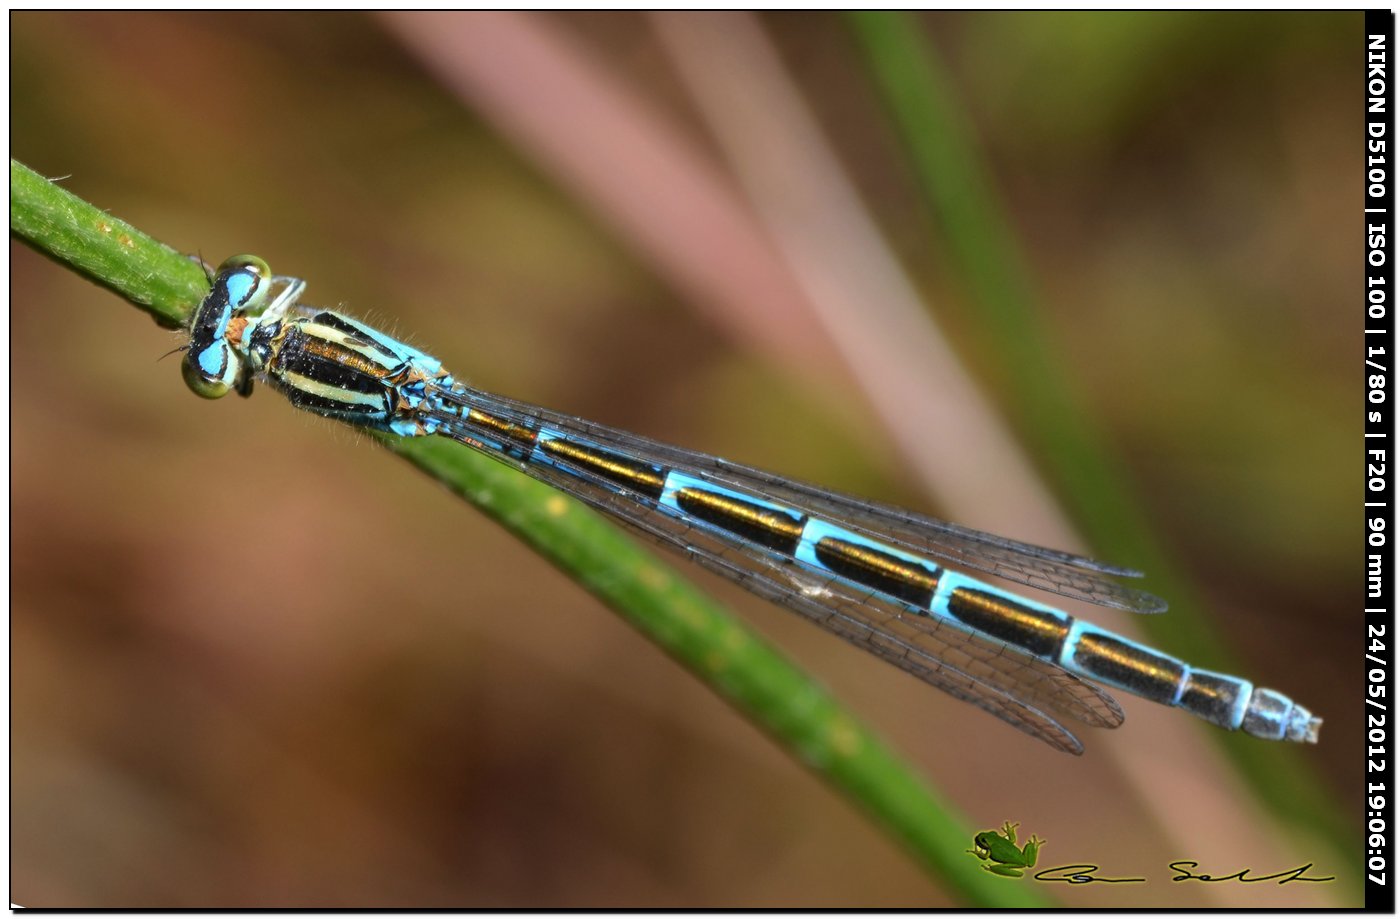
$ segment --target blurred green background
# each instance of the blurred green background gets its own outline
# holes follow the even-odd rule
[[[12,242],[12,900],[32,906],[921,906],[951,902],[893,843],[587,595],[484,520],[353,433],[291,410],[268,392],[209,405],[186,393],[170,350],[181,342],[111,296]],[[645,200],[624,233],[595,190],[648,179],[621,166],[582,192],[571,162],[514,121],[502,98],[549,106],[540,59],[479,40],[504,22],[467,14],[433,22],[475,64],[468,85],[434,76],[416,23],[353,14],[12,14],[12,155],[81,196],[209,262],[246,250],[311,283],[309,299],[387,325],[484,388],[905,506],[948,513],[924,491],[818,336],[785,318],[761,341],[767,303],[756,290],[745,315],[721,315],[685,280],[707,270],[741,287],[746,277],[698,232],[687,263],[659,255],[676,224],[647,226]],[[916,25],[941,53],[1023,248],[1056,354],[1123,463],[1157,535],[1196,582],[1241,674],[1285,691],[1326,718],[1321,745],[1301,752],[1347,827],[1360,831],[1359,363],[1360,14],[967,14],[923,15]],[[825,681],[985,829],[1010,819],[1052,841],[1041,862],[1090,861],[1152,883],[1054,891],[1073,906],[1357,905],[1356,871],[1327,847],[1322,829],[1276,821],[1206,736],[1185,749],[1163,738],[1190,717],[1129,699],[1122,729],[1087,736],[1084,758],[1061,756],[717,580],[687,571]],[[1014,402],[994,354],[972,337],[978,306],[958,277],[845,21],[823,13],[758,19],[916,289],[996,400]],[[621,125],[562,108],[551,126],[583,149],[594,131],[670,129],[688,155],[724,176],[727,163],[673,62],[677,38],[696,23],[621,13],[507,16],[510,35],[543,35],[591,80],[632,101]],[[1234,832],[1252,842],[1218,873],[1316,863],[1334,885],[1171,885],[1165,863],[1206,852]],[[1094,620],[1116,628],[1128,615],[1100,610]]]

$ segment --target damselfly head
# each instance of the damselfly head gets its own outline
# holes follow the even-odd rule
[[[267,298],[272,276],[267,263],[256,256],[239,254],[224,261],[214,275],[210,292],[193,313],[189,326],[189,341],[182,365],[182,373],[188,387],[199,396],[212,399],[226,395],[244,375],[244,359],[232,343],[231,326],[236,326],[245,313],[257,311]]]

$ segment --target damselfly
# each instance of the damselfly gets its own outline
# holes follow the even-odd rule
[[[1316,743],[1321,721],[1286,696],[1237,677],[1196,669],[1166,654],[970,576],[968,569],[1078,600],[1135,612],[1161,612],[1163,601],[1112,579],[1140,574],[1071,554],[1029,545],[824,489],[471,388],[454,379],[437,360],[353,318],[298,304],[305,282],[273,275],[261,258],[239,255],[221,264],[191,322],[182,373],[195,393],[213,399],[232,390],[246,396],[260,377],[300,408],[348,423],[405,437],[444,435],[521,469],[766,598],[792,609],[841,637],[1063,751],[1080,753],[1083,746],[1063,721],[1115,728],[1124,718],[1116,700],[1081,676],[1189,712],[1224,728],[1274,740]]]

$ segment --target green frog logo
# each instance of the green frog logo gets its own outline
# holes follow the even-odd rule
[[[1026,869],[1036,865],[1039,849],[1047,842],[1032,835],[1023,847],[1017,848],[1016,830],[1019,823],[1005,822],[1000,832],[988,831],[977,833],[974,838],[974,848],[966,851],[987,862],[982,868],[1003,877],[1018,878],[1023,876]]]

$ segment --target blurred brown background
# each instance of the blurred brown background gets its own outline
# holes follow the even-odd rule
[[[12,241],[12,900],[31,906],[922,906],[951,902],[891,841],[595,601],[467,507],[350,432],[293,411],[267,391],[210,405],[188,395],[168,351],[181,341],[107,294]],[[419,22],[348,15],[12,14],[12,155],[171,245],[214,261],[247,250],[310,282],[310,302],[345,308],[407,336],[479,386],[868,496],[951,516],[925,489],[811,327],[775,315],[736,249],[665,216],[678,201],[713,207],[705,182],[615,209],[655,175],[633,163],[591,173],[567,152],[590,147],[590,131],[668,133],[655,173],[727,177],[732,164],[674,60],[689,31],[761,28],[927,307],[976,370],[987,361],[959,338],[970,310],[845,24],[826,13],[658,23],[638,14],[459,16],[431,26],[470,72],[454,83],[425,49]],[[943,14],[916,20],[943,55],[1019,237],[1062,359],[1140,493],[1158,536],[1198,582],[1245,675],[1284,690],[1326,718],[1322,744],[1301,754],[1359,834],[1360,656],[1360,14]],[[1087,736],[1084,758],[1061,756],[737,590],[687,569],[883,733],[982,830],[1010,819],[1052,841],[1043,863],[1098,859],[1108,874],[1153,877],[1152,884],[1053,891],[1075,906],[1356,905],[1358,875],[1310,827],[1272,818],[1190,716],[1127,699],[1123,728]],[[545,65],[488,34],[535,37],[617,106],[518,124],[512,105],[550,112]],[[1222,873],[1316,864],[1333,885],[1170,885],[1166,862],[1205,853]],[[961,522],[1029,538],[1017,525],[958,512]],[[961,498],[993,503],[1003,483],[993,476]],[[1116,628],[1128,614],[1099,611],[1095,620]]]

